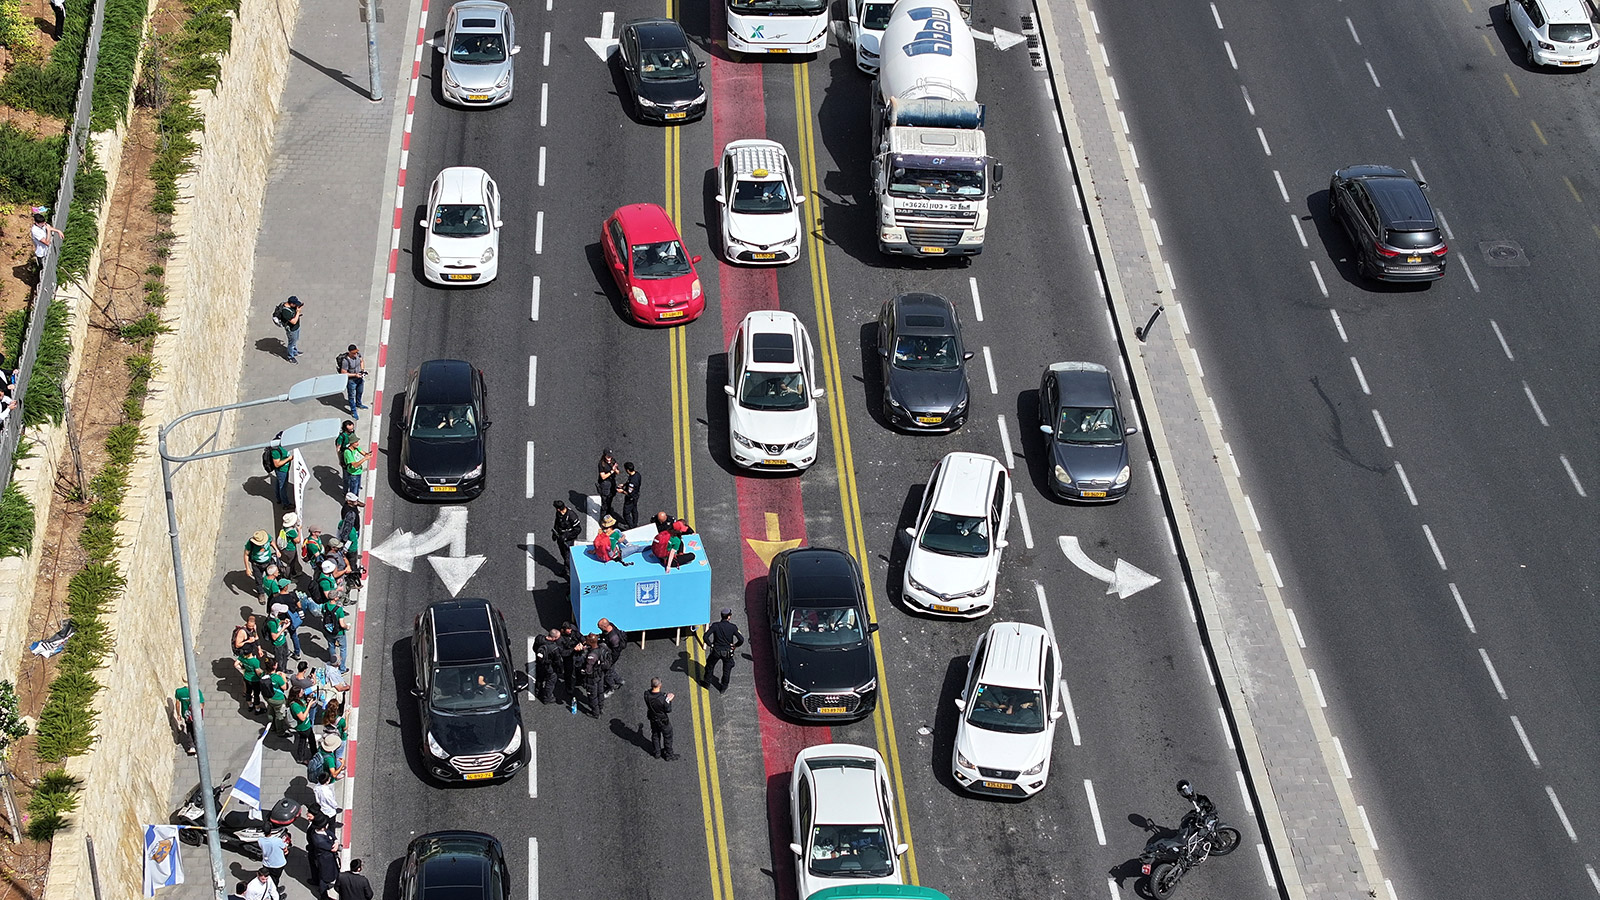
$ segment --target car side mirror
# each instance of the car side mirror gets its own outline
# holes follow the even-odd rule
[[[512,55],[517,55],[520,51],[520,45],[514,45],[510,51]]]
[[[695,66],[699,69],[704,69],[707,65],[706,61],[702,60],[698,60]]]
[[[968,351],[963,353],[963,360],[971,360],[975,355],[972,351]]]
[[[494,224],[496,228],[503,228],[503,221],[498,219],[497,219]]]
[[[958,697],[953,700],[955,706],[960,710],[965,710],[967,705],[965,698],[961,697]]]
[[[780,622],[774,619],[770,624],[770,630],[775,634],[780,634],[782,630],[782,626]]]
[[[800,857],[802,854],[802,849],[799,843],[790,843],[789,848],[796,857]]]
[[[1042,433],[1049,435],[1053,435],[1054,431],[1053,427],[1049,425],[1040,425],[1039,428]]]
[[[726,205],[726,199],[725,195],[719,194],[715,196],[715,202],[721,205]]]
[[[1130,436],[1138,433],[1139,429],[1135,426],[1128,426],[1125,430],[1125,435]]]
[[[702,261],[702,255],[696,255],[691,258],[691,262],[696,264]]]
[[[822,399],[825,394],[825,390],[821,388],[817,388],[812,391],[810,396],[814,399]]]
[[[624,267],[622,263],[618,262],[614,262],[611,267],[616,271],[620,272],[624,271]]]
[[[914,537],[916,533],[914,528],[910,527],[904,528],[904,532],[907,536]]]
[[[1051,720],[1054,721],[1059,719],[1063,716],[1065,711],[1063,709],[1057,708],[1051,712]]]
[[[724,391],[729,397],[733,397],[735,394],[734,389],[732,385],[724,385]]]
[[[485,421],[483,427],[484,430],[488,430],[493,425],[492,421]]]
[[[896,855],[898,856],[906,854],[910,848],[909,843],[902,843],[896,846]]]
[[[444,54],[447,52],[447,48],[444,46],[439,44],[435,44],[434,47],[437,53]]]
[[[878,351],[880,356],[881,357],[887,359],[889,355],[888,349],[885,347],[880,347]]]
[[[518,669],[514,671],[512,675],[512,683],[515,690],[519,692],[527,689],[529,685],[530,681],[526,671]]]
[[[428,219],[424,218],[418,220],[419,227],[428,227]]]
[[[1004,171],[1004,163],[996,162],[993,167],[993,180],[997,190],[1003,181]]]
[[[1008,540],[1001,539],[996,541],[996,547],[999,549],[1005,549],[1009,544]]]
[[[870,622],[867,630],[869,634],[878,632],[880,627],[878,623],[875,622],[871,623]]]
[[[419,687],[414,686],[409,693],[414,697],[421,699],[424,695],[423,690]]]
[[[794,199],[795,204],[799,205],[805,203],[807,198],[803,195],[797,195]]]

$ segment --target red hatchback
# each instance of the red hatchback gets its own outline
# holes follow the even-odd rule
[[[641,324],[679,324],[693,320],[703,312],[705,304],[701,284],[694,266],[702,257],[687,255],[679,233],[663,208],[654,204],[634,204],[620,208],[604,222],[601,242],[605,258],[631,317]]]

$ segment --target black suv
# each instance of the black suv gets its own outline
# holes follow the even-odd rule
[[[403,900],[509,900],[511,887],[508,869],[500,842],[490,835],[473,831],[440,831],[420,836],[410,842],[400,875],[400,895]]]
[[[1442,277],[1446,267],[1448,249],[1440,232],[1437,218],[1423,192],[1425,185],[1402,170],[1386,166],[1357,165],[1335,171],[1329,186],[1330,213],[1335,221],[1341,223],[1355,246],[1358,271],[1363,277],[1389,281],[1433,281]]]
[[[445,781],[476,781],[508,777],[527,763],[529,753],[517,695],[528,687],[528,674],[517,666],[511,653],[503,615],[483,598],[434,602],[415,618],[413,643],[415,694],[419,699],[422,730],[422,757],[428,774]]]
[[[876,656],[870,636],[879,626],[868,619],[861,572],[852,556],[835,549],[797,548],[778,553],[770,565],[766,603],[774,638],[780,705],[784,713],[809,722],[862,719],[874,710],[877,696]]]

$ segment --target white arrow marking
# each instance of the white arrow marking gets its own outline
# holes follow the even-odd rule
[[[1160,578],[1152,575],[1119,558],[1116,562],[1114,570],[1105,568],[1088,557],[1075,536],[1062,536],[1057,539],[1063,552],[1071,562],[1087,574],[1108,584],[1107,594],[1116,593],[1121,599],[1125,599],[1160,582]]]
[[[612,37],[614,22],[614,12],[605,10],[602,14],[602,22],[598,37],[585,37],[584,40],[597,55],[602,62],[606,62],[618,46],[618,41]]]
[[[428,529],[418,535],[399,529],[386,540],[371,550],[373,556],[406,572],[412,571],[415,558],[447,547],[448,557],[428,556],[429,562],[452,596],[456,595],[486,560],[482,555],[466,556],[467,508],[460,506],[443,506]]]
[[[993,44],[997,50],[1003,51],[1025,40],[1023,35],[996,28],[992,34],[973,29],[969,31],[973,38]]]
[[[452,597],[456,596],[464,585],[486,561],[486,557],[479,555],[452,557],[429,556],[428,560]]]

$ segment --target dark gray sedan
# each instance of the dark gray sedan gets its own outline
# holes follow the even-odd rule
[[[883,303],[878,324],[878,350],[882,363],[882,414],[895,427],[910,431],[945,432],[955,430],[965,423],[970,397],[965,363],[974,355],[964,350],[958,313],[951,302],[939,296],[925,293],[905,293]]]
[[[1121,499],[1128,491],[1131,472],[1126,438],[1138,432],[1136,427],[1123,425],[1118,389],[1105,366],[1086,362],[1064,362],[1051,365],[1044,373],[1039,390],[1040,429],[1048,436],[1051,463],[1050,486],[1055,494],[1067,499],[1089,502],[1110,502]]]

